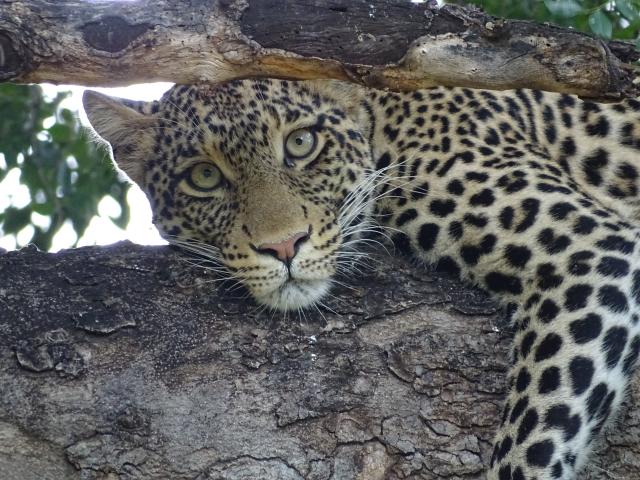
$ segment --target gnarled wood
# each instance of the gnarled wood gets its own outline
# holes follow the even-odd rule
[[[108,86],[165,80],[180,83],[218,82],[238,77],[265,76],[302,79],[331,78],[350,80],[378,88],[409,89],[446,85],[496,89],[524,87],[565,92],[604,99],[639,95],[630,64],[640,57],[631,45],[620,42],[605,42],[581,33],[552,26],[493,18],[480,11],[453,6],[434,8],[402,0],[315,0],[303,3],[296,0],[140,0],[136,2],[60,0],[55,2],[40,0],[0,0],[0,80],[18,82],[45,82]]]
[[[353,290],[338,290],[321,313],[306,313],[304,318],[257,312],[255,306],[212,282],[213,278],[190,266],[170,247],[141,247],[125,243],[105,248],[93,247],[47,254],[30,249],[0,255],[0,476],[5,480],[116,479],[344,480],[431,479],[480,479],[500,413],[505,386],[506,360],[510,334],[504,316],[483,293],[465,288],[452,279],[394,258],[382,257],[372,273],[353,282]],[[635,479],[640,468],[640,409],[632,408],[625,411],[615,434],[608,435],[583,479]],[[628,403],[640,404],[640,382],[636,380]]]

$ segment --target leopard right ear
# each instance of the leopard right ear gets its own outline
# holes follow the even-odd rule
[[[94,91],[86,90],[83,95],[83,105],[90,123],[97,135],[111,145],[114,159],[119,168],[123,170],[131,180],[138,184],[144,191],[144,163],[153,148],[153,127],[156,118],[152,115],[143,112],[151,110],[146,103],[136,102],[104,95]]]

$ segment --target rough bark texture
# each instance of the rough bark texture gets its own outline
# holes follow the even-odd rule
[[[30,249],[0,255],[0,476],[4,480],[117,479],[341,480],[424,479],[480,479],[501,407],[510,334],[503,314],[483,293],[465,288],[455,281],[399,259],[382,257],[374,270],[347,289],[338,290],[322,312],[288,317],[257,312],[255,307],[189,264],[169,247],[142,247],[124,243],[106,248],[84,248],[50,255]],[[637,406],[623,411],[620,424],[605,439],[584,479],[637,479],[640,462],[640,382],[635,381],[629,401]]]
[[[640,56],[630,43],[602,41],[584,34],[548,25],[498,19],[475,9],[447,6],[439,9],[403,0],[195,0],[141,0],[136,2],[61,0],[0,0],[0,81],[71,83],[96,86],[107,86],[164,80],[179,83],[218,82],[238,77],[259,76],[298,78],[333,78],[350,80],[371,86],[410,89],[443,85],[498,89],[522,87],[559,91],[600,98],[638,95],[640,87],[632,82],[634,77],[630,64]]]

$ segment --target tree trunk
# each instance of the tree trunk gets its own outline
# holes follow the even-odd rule
[[[116,479],[342,480],[413,479],[479,479],[490,452],[490,443],[500,415],[510,334],[504,314],[481,292],[461,286],[456,280],[395,258],[374,257],[373,270],[350,282],[352,288],[338,289],[320,312],[306,312],[303,317],[262,312],[231,286],[215,284],[214,277],[188,263],[186,257],[168,247],[143,247],[123,243],[104,248],[93,247],[48,254],[29,248],[0,256],[0,477],[5,480]],[[635,479],[640,469],[640,408],[625,409],[614,433],[606,436],[583,479]],[[640,382],[634,382],[629,403],[640,405]]]
[[[640,86],[633,83],[634,72],[630,64],[640,57],[631,43],[606,42],[576,31],[522,21],[497,19],[476,9],[447,6],[438,9],[405,0],[198,0],[141,0],[136,2],[61,0],[0,0],[0,81],[69,83],[97,86],[113,86],[138,82],[169,81],[184,84],[221,81],[248,76],[264,76],[306,79],[326,77],[353,81],[378,88],[411,89],[443,85],[493,89],[536,88],[605,99],[639,95]]]

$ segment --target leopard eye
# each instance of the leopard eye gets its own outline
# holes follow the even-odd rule
[[[221,171],[215,166],[209,163],[202,162],[195,165],[190,169],[188,176],[188,181],[194,189],[204,192],[208,192],[214,190],[221,184],[222,178]]]
[[[309,129],[301,128],[290,133],[287,138],[285,146],[287,155],[292,158],[302,158],[307,156],[314,151],[316,144],[316,134]]]

